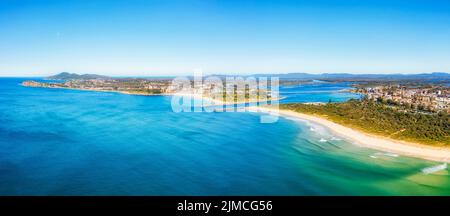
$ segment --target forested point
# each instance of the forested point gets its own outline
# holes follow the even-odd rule
[[[391,138],[396,139],[424,144],[441,146],[450,145],[450,115],[444,112],[434,113],[419,112],[412,110],[408,110],[403,107],[397,107],[369,100],[359,100],[353,99],[343,103],[309,104],[294,103],[288,104],[281,104],[280,108],[307,114],[311,114],[319,116],[340,124],[366,132]]]

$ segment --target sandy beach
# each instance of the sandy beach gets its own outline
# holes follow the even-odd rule
[[[269,113],[277,113],[281,116],[286,116],[298,118],[316,123],[327,127],[337,135],[351,140],[355,142],[355,144],[370,148],[397,154],[414,157],[435,161],[446,162],[450,162],[450,148],[430,146],[426,145],[402,141],[370,134],[340,125],[326,119],[311,115],[296,112],[288,110],[276,110],[267,106],[251,106],[246,108],[250,110]],[[207,97],[201,94],[185,93],[163,94],[150,94],[119,91],[115,91],[92,89],[86,89],[64,88],[65,89],[106,92],[113,92],[125,94],[153,96],[157,95],[188,96],[192,98],[200,100],[200,99],[209,101],[210,106],[215,106],[236,104],[240,104],[242,102],[235,102],[231,103]],[[252,101],[249,103],[254,103],[257,101]]]
[[[450,162],[450,148],[430,146],[391,139],[366,133],[340,125],[326,119],[311,115],[304,114],[292,111],[279,109],[279,116],[286,116],[303,119],[309,121],[322,125],[328,128],[337,135],[351,140],[355,142],[355,144],[374,149],[407,156],[442,162]],[[261,112],[275,113],[277,112],[274,108],[266,107],[251,107],[251,109]]]
[[[206,103],[204,102],[207,106],[214,106],[233,105],[241,104],[254,103],[254,104],[258,103],[272,101],[270,100],[276,101],[284,99],[284,97],[280,97],[275,99],[265,100],[250,100],[235,102],[229,102],[209,97],[202,94],[196,93],[190,93],[180,92],[178,93],[174,93],[169,95],[178,96],[185,96],[193,98],[193,99],[207,101]]]

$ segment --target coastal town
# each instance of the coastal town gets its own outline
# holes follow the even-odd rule
[[[450,113],[450,86],[433,85],[429,85],[421,87],[402,85],[384,85],[372,87],[359,88],[355,91],[367,95],[367,99],[373,100],[391,105],[404,106],[404,107],[416,110],[433,112],[444,111]]]
[[[171,95],[179,93],[186,94],[203,95],[203,97],[212,98],[223,101],[244,102],[261,102],[271,100],[279,100],[278,94],[272,94],[271,90],[267,88],[263,89],[255,86],[255,88],[245,85],[242,89],[237,87],[237,83],[231,83],[225,84],[219,81],[219,83],[212,82],[198,83],[188,79],[186,83],[180,82],[175,82],[171,79],[159,78],[146,79],[142,78],[95,78],[91,79],[75,78],[77,79],[60,80],[59,80],[47,79],[51,82],[24,81],[21,85],[29,87],[52,88],[77,89],[79,90],[102,91],[117,92],[126,94],[143,95]],[[186,86],[190,87],[186,90]]]
[[[171,93],[175,90],[170,88],[170,80],[162,79],[161,80],[157,79],[148,80],[146,79],[133,79],[76,79],[68,80],[64,82],[48,82],[26,81],[21,84],[29,87],[57,88],[79,89],[81,90],[104,91],[112,91],[126,93],[142,94],[146,94],[153,95]]]
[[[59,88],[98,91],[108,91],[140,95],[169,95],[178,93],[183,91],[183,83],[174,84],[173,80],[169,78],[113,78],[90,74],[91,75],[81,75],[62,73],[55,76],[47,78],[51,81],[24,81],[21,85],[30,87]],[[367,99],[393,106],[400,106],[412,110],[424,112],[437,112],[442,111],[450,113],[450,86],[446,85],[434,84],[422,85],[418,86],[406,83],[400,84],[394,84],[369,82],[365,84],[361,84],[355,83],[353,91],[360,94],[365,95]],[[221,85],[205,82],[197,83],[192,80],[187,82],[191,88],[189,93],[196,94],[201,94],[206,97],[214,97],[225,101],[229,95],[234,95],[234,102],[245,99],[248,101],[252,98],[258,101],[273,99],[270,89],[261,89],[245,88],[244,90],[236,89],[232,83]],[[230,89],[235,92],[230,94]],[[282,80],[282,85],[286,82]],[[238,97],[243,95],[243,99]],[[257,100],[255,95],[258,95]]]

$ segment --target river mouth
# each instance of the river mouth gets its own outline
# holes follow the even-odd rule
[[[5,195],[232,195],[441,195],[450,194],[450,180],[447,169],[426,175],[422,169],[440,164],[433,162],[391,154],[356,146],[346,140],[335,137],[319,126],[283,118],[272,124],[260,124],[260,113],[175,113],[170,109],[170,96],[147,97],[101,92],[91,92],[60,89],[39,89],[20,86],[21,79],[0,79],[0,156],[0,194]],[[328,100],[328,92],[316,95],[318,100]]]

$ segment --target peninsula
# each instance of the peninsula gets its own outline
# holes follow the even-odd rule
[[[85,74],[81,75],[65,72],[52,76],[44,78],[50,82],[37,81],[29,80],[22,82],[22,85],[27,87],[48,88],[56,88],[93,91],[115,92],[125,94],[150,96],[159,95],[188,95],[197,98],[202,98],[212,100],[215,105],[221,105],[263,102],[277,100],[282,99],[277,96],[273,96],[270,90],[266,89],[251,89],[247,87],[242,90],[236,89],[234,85],[229,86],[224,84],[218,85],[211,83],[196,83],[192,80],[189,82],[191,87],[189,91],[185,91],[183,86],[172,82],[173,78],[116,78],[92,74]]]
[[[328,127],[339,135],[346,137],[368,147],[416,157],[439,161],[446,161],[450,159],[450,142],[449,87],[441,84],[430,84],[419,86],[413,86],[409,83],[393,84],[378,80],[354,82],[354,91],[364,95],[362,100],[352,100],[341,103],[297,103],[281,104],[279,112],[283,115],[293,116],[315,122]],[[180,93],[180,86],[172,85],[172,79],[166,78],[113,78],[90,74],[80,75],[67,73],[63,73],[49,78],[51,80],[60,80],[47,82],[26,81],[21,84],[30,87],[75,89],[82,90],[120,92],[118,93],[141,95],[187,95],[213,101],[213,105],[219,105],[260,102],[270,100],[278,100],[283,97],[272,98],[271,91],[256,91],[257,99],[250,98],[250,90],[246,89],[244,93],[244,99],[236,97],[238,92],[226,96],[226,91],[217,95],[213,94],[215,86],[208,84],[195,85],[191,80],[192,92]],[[269,105],[265,107],[250,107],[265,112],[273,112]],[[289,85],[305,81],[292,79],[280,81]]]
[[[273,113],[278,113],[278,115],[302,119],[308,121],[324,126],[337,135],[353,142],[354,144],[369,148],[412,157],[441,162],[450,162],[450,148],[447,144],[439,145],[432,145],[401,140],[390,138],[387,136],[378,135],[356,127],[342,124],[343,123],[337,123],[325,116],[319,115],[307,114],[300,112],[287,109],[283,105],[281,110],[271,108],[269,105],[264,107],[252,107],[252,109],[262,112]]]
[[[398,108],[372,100],[365,98],[362,100],[352,100],[342,103],[307,104],[293,103],[280,105],[280,110],[272,108],[269,106],[254,108],[264,112],[277,112],[283,116],[288,116],[311,121],[326,127],[338,135],[349,139],[363,146],[384,151],[436,161],[450,162],[450,116],[446,111],[442,111],[435,113],[426,113],[412,109],[408,110]]]

